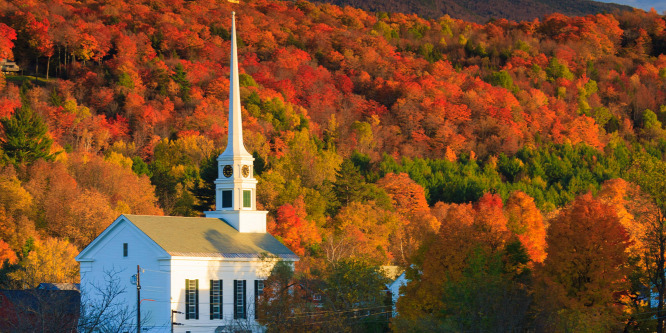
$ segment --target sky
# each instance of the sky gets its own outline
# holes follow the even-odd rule
[[[663,14],[666,10],[666,0],[596,0],[598,1],[607,2],[611,2],[630,6],[648,11],[653,7],[659,14]]]

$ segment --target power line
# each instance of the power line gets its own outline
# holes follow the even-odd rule
[[[376,316],[385,314],[392,313],[392,311],[386,311],[382,312],[372,313],[364,315],[345,318],[346,320],[350,320],[364,318],[372,316]],[[341,320],[338,317],[334,319],[327,320],[316,322],[299,325],[294,325],[298,327],[303,326],[310,326],[320,324],[333,322]]]
[[[173,272],[167,271],[155,270],[146,268],[142,268],[142,271],[146,271],[160,273],[166,274],[170,274]]]
[[[380,309],[390,307],[385,305],[384,306],[380,306],[361,308],[356,308],[348,310],[338,310],[318,311],[306,312],[300,313],[296,315],[288,317],[286,318],[298,318],[308,316],[312,316],[328,314],[339,314],[356,311],[362,311],[372,309]]]

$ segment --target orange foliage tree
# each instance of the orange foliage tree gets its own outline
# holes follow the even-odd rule
[[[70,165],[58,161],[54,162],[38,161],[29,169],[30,179],[25,185],[34,198],[36,212],[33,217],[38,227],[52,237],[66,237],[79,247],[85,246],[93,239],[120,214],[125,213],[162,215],[161,210],[155,206],[156,200],[153,187],[146,176],[137,176],[129,167],[106,161],[100,157],[93,155],[84,155],[70,154]]]
[[[623,327],[621,308],[617,306],[618,296],[629,288],[627,277],[628,272],[625,264],[627,259],[626,249],[630,244],[628,234],[620,222],[614,208],[589,194],[578,197],[553,220],[547,232],[548,255],[539,271],[544,287],[539,301],[551,300],[551,310],[557,313],[550,321],[546,320],[544,325],[556,330],[574,330],[595,328],[604,331]]]
[[[397,213],[403,218],[403,225],[399,227],[395,235],[396,241],[394,250],[392,250],[400,263],[407,263],[409,258],[418,248],[423,240],[435,234],[439,228],[439,221],[431,215],[425,196],[425,191],[421,186],[409,178],[408,174],[402,173],[398,174],[390,173],[376,183],[378,186],[386,191],[390,197]]]
[[[8,244],[2,240],[0,240],[0,269],[2,269],[5,264],[7,264],[12,265],[17,263],[18,259],[14,251],[10,248]]]
[[[15,30],[3,23],[0,23],[0,58],[13,59],[12,49],[14,45],[12,41],[16,39],[17,35]]]
[[[474,225],[487,237],[487,241],[492,247],[501,248],[511,235],[507,226],[507,219],[503,211],[503,205],[501,197],[497,194],[485,193],[474,206],[475,210],[474,221]]]
[[[487,325],[499,325],[503,327],[521,327],[526,321],[526,306],[529,302],[528,289],[529,283],[528,256],[521,243],[513,238],[506,225],[507,219],[503,216],[501,199],[496,195],[487,193],[475,204],[451,204],[444,213],[441,204],[438,209],[444,216],[437,236],[424,244],[419,256],[414,257],[414,266],[407,271],[407,278],[411,280],[401,291],[405,294],[399,299],[397,306],[400,316],[395,323],[400,330],[416,327],[422,330],[470,330],[487,329]]]
[[[397,308],[401,316],[413,319],[434,313],[443,307],[443,300],[440,295],[444,281],[441,277],[445,276],[449,279],[457,279],[465,266],[465,254],[473,242],[469,241],[474,238],[476,233],[473,227],[475,213],[471,204],[462,204],[460,205],[452,205],[449,209],[436,237],[422,260],[422,273],[420,274],[416,271],[407,271],[419,275],[407,277],[411,280],[419,282],[410,283],[404,287],[404,297],[400,298],[397,304]]]
[[[315,243],[321,242],[321,237],[314,224],[306,219],[306,215],[302,199],[298,199],[296,205],[286,204],[280,206],[277,210],[276,218],[274,223],[269,223],[268,228],[270,233],[277,237],[290,249],[295,253],[300,256],[304,255],[307,247]]]
[[[508,220],[507,225],[508,229],[516,235],[526,249],[530,257],[533,262],[542,262],[546,257],[545,247],[546,249],[545,238],[546,232],[541,213],[537,208],[532,198],[523,192],[519,191],[514,191],[507,200],[504,210]]]
[[[645,254],[646,249],[645,239],[648,234],[648,224],[646,223],[645,218],[656,211],[656,206],[650,202],[644,193],[642,193],[637,185],[620,178],[616,178],[607,181],[603,183],[601,188],[596,197],[614,208],[618,216],[620,222],[627,232],[630,240],[630,244],[628,248],[628,254],[631,256],[639,257]]]

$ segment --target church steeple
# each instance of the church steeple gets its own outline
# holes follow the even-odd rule
[[[229,117],[228,140],[226,148],[221,156],[252,156],[247,151],[243,143],[242,128],[241,109],[239,83],[237,47],[235,20],[235,12],[232,12],[231,43],[230,76],[229,109]]]
[[[215,181],[216,189],[216,210],[205,212],[207,217],[221,218],[240,232],[266,233],[266,211],[256,211],[256,187],[257,181],[254,177],[253,157],[246,149],[243,143],[239,84],[235,18],[235,13],[232,14],[230,74],[230,90],[228,128],[228,141],[225,151],[217,158],[218,164],[218,177]]]

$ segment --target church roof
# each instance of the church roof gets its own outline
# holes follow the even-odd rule
[[[275,255],[283,259],[299,259],[296,255],[271,235],[267,233],[241,233],[222,220],[217,218],[183,217],[136,215],[124,214],[123,216],[148,236],[172,256],[205,257],[238,258],[256,258],[263,254]]]

